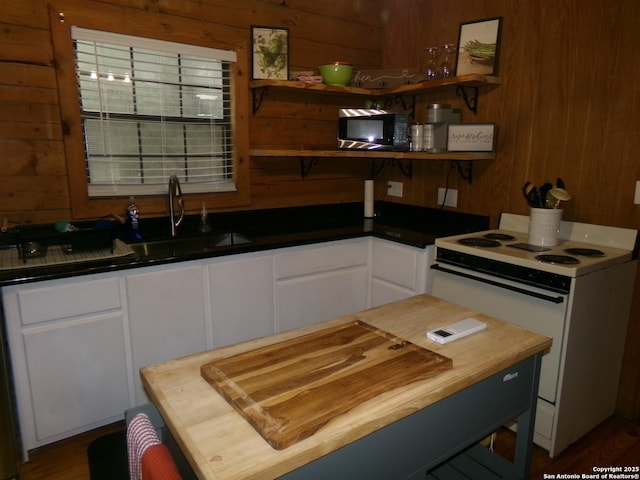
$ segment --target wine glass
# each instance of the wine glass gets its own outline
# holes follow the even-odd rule
[[[438,71],[438,59],[439,47],[427,47],[425,50],[426,57],[425,78],[427,80],[435,80],[439,78]]]
[[[440,78],[446,78],[454,76],[454,65],[453,65],[455,54],[455,44],[445,44],[440,47],[441,54],[440,73]]]

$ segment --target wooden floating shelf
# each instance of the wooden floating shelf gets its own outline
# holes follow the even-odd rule
[[[491,85],[497,85],[500,83],[498,77],[475,74],[469,74],[460,76],[437,80],[428,81],[391,88],[385,89],[371,89],[347,86],[336,86],[320,84],[314,84],[296,81],[272,80],[257,80],[251,81],[249,85],[251,89],[262,89],[266,88],[296,90],[311,92],[334,94],[342,94],[366,96],[388,96],[410,94],[431,90],[437,90],[447,88],[460,86],[477,87]]]
[[[376,176],[384,166],[386,161],[390,161],[392,165],[397,165],[405,177],[412,178],[412,164],[413,160],[450,161],[456,166],[462,178],[470,183],[472,179],[472,163],[468,163],[465,169],[459,162],[464,162],[495,159],[495,152],[446,152],[438,153],[383,151],[333,150],[326,149],[255,149],[249,151],[250,156],[266,158],[298,158],[300,163],[300,170],[301,178],[305,179],[320,158],[360,158],[373,160],[372,177]],[[376,160],[379,165],[375,166]]]
[[[495,159],[495,152],[444,152],[440,153],[385,151],[335,150],[325,149],[321,150],[307,149],[254,149],[249,151],[251,157],[291,157],[306,158],[310,157],[315,158],[359,158],[378,159],[433,160],[453,160],[462,161],[491,160]]]

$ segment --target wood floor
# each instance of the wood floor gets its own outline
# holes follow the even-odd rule
[[[586,474],[593,474],[593,467],[640,466],[640,424],[628,422],[612,417],[554,458],[550,459],[544,450],[535,445],[532,462],[531,480],[543,479],[545,474]],[[86,452],[87,446],[97,437],[124,428],[122,424],[115,424],[110,426],[94,431],[33,451],[29,462],[23,465],[20,470],[20,480],[90,480]],[[507,458],[512,458],[514,434],[504,428],[498,432],[494,444],[495,451]]]

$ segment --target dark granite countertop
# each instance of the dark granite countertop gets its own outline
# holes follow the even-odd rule
[[[222,256],[359,237],[373,236],[420,248],[433,244],[436,238],[468,232],[485,230],[489,228],[489,217],[378,201],[375,219],[363,219],[363,203],[298,207],[213,214],[208,215],[213,233],[237,232],[250,239],[249,243],[222,246],[176,255],[138,255],[20,269],[0,270],[0,286],[85,275]],[[165,218],[145,219],[141,217],[141,230],[147,242],[169,238],[169,220]],[[198,231],[199,215],[187,216],[179,229],[178,237],[202,236]],[[124,239],[123,233],[117,224],[116,234]]]

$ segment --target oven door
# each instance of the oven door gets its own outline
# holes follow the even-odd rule
[[[560,353],[563,337],[569,295],[556,293],[455,266],[444,264],[435,264],[431,267],[434,271],[432,295],[491,316],[510,322],[553,338],[553,343],[550,352],[543,356],[538,396],[550,402],[555,403],[560,361]]]

